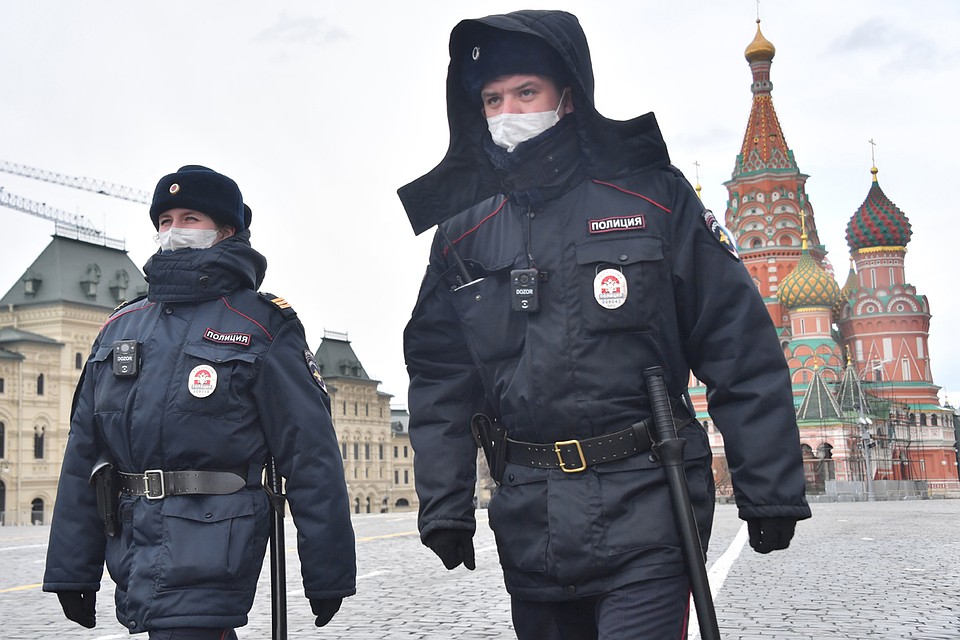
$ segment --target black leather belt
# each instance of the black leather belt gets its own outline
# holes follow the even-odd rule
[[[506,438],[505,456],[507,462],[524,466],[539,468],[558,468],[568,473],[582,472],[590,466],[618,460],[652,450],[653,441],[648,432],[653,428],[653,420],[650,418],[634,424],[630,427],[610,434],[581,440],[568,440],[545,444],[526,443]],[[674,419],[678,428],[686,424],[689,420]]]
[[[188,470],[180,471],[147,470],[143,473],[119,473],[119,488],[121,493],[132,495],[142,495],[149,499],[159,499],[169,496],[188,494],[204,494],[221,495],[234,493],[247,485],[244,477],[233,472]]]

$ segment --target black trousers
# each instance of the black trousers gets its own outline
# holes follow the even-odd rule
[[[512,617],[518,640],[686,640],[690,598],[689,583],[686,575],[634,583],[604,594],[570,601],[546,602],[523,601],[512,597]]]
[[[232,629],[189,628],[178,628],[174,629],[152,630],[148,633],[148,640],[239,640],[236,632]]]

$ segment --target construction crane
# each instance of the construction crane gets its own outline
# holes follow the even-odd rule
[[[60,185],[143,204],[150,204],[151,196],[148,192],[130,187],[115,184],[90,178],[68,176],[54,172],[0,160],[0,171],[7,173]]]
[[[56,234],[101,244],[122,250],[125,246],[125,241],[107,237],[81,214],[74,214],[7,192],[0,186],[0,205],[54,222],[56,226]],[[54,172],[0,160],[0,172],[6,173],[134,202],[145,204],[150,202],[150,194],[145,191],[90,178],[68,176]]]

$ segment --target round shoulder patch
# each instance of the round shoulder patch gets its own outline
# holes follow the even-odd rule
[[[309,372],[317,384],[324,393],[327,393],[327,389],[318,365],[312,352],[308,349],[304,349],[303,354]]]
[[[740,257],[732,235],[717,219],[711,210],[703,209],[702,216],[705,224],[710,233],[720,244],[725,249],[736,259],[739,261]]]

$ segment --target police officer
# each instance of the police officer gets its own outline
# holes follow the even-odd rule
[[[149,212],[161,247],[144,267],[150,287],[146,296],[121,306],[107,320],[93,346],[74,397],[71,425],[52,522],[43,590],[57,593],[66,617],[88,628],[95,625],[95,594],[99,588],[104,560],[115,584],[117,617],[132,633],[149,632],[150,639],[185,640],[236,638],[233,628],[244,625],[252,605],[268,539],[270,500],[260,482],[267,454],[275,457],[297,527],[304,588],[319,626],[326,624],[355,590],[355,547],[339,448],[330,417],[328,395],[296,314],[281,298],[256,292],[265,275],[266,259],[249,245],[251,214],[235,181],[204,166],[188,165],[158,182]]]
[[[689,587],[664,472],[651,448],[651,411],[642,371],[662,366],[684,446],[684,469],[704,546],[709,539],[714,500],[710,445],[691,411],[686,389],[691,370],[707,385],[711,415],[723,434],[740,517],[748,522],[751,546],[761,553],[788,547],[797,521],[811,516],[805,500],[801,455],[788,370],[766,309],[731,240],[670,161],[653,113],[622,122],[604,118],[593,104],[594,81],[587,42],[575,16],[558,11],[523,11],[461,22],[451,33],[447,91],[451,145],[438,167],[398,191],[416,233],[439,224],[419,296],[404,336],[422,541],[451,569],[461,564],[474,569],[475,431],[498,484],[488,508],[518,637],[678,639],[685,632]]]

